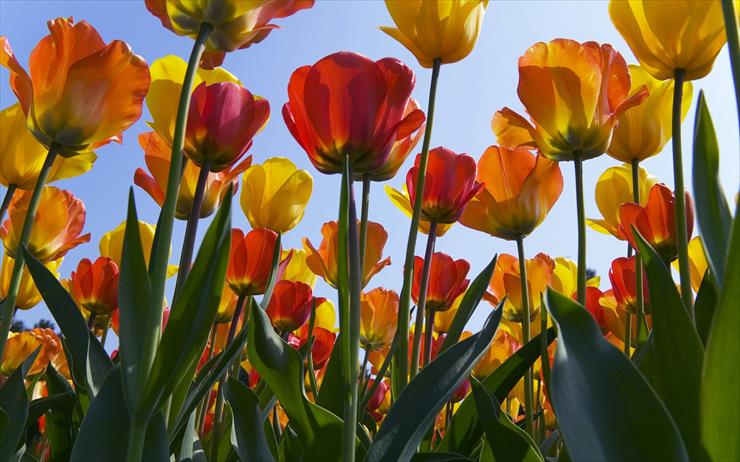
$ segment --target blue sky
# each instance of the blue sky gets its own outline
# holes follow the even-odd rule
[[[388,56],[399,58],[415,70],[417,81],[414,97],[426,108],[430,75],[405,48],[377,28],[393,22],[380,0],[350,1],[318,0],[314,8],[277,22],[282,26],[257,46],[229,54],[223,66],[236,75],[249,90],[270,100],[272,116],[265,130],[257,136],[250,152],[257,163],[274,156],[286,156],[315,176],[314,194],[301,224],[283,238],[285,247],[297,247],[306,235],[318,246],[321,223],[336,219],[339,176],[324,176],[314,169],[283,123],[280,109],[287,100],[287,82],[293,70],[336,51],[349,50],[377,59]],[[442,145],[477,158],[495,139],[489,127],[493,113],[504,106],[522,110],[516,94],[518,57],[533,43],[559,37],[610,43],[632,64],[636,60],[609,20],[606,1],[492,1],[487,11],[478,43],[472,54],[460,63],[442,66],[431,147]],[[92,23],[106,40],[122,39],[150,63],[168,53],[187,58],[193,41],[169,32],[146,10],[143,1],[57,1],[1,0],[0,5],[0,34],[7,36],[24,67],[32,48],[47,32],[45,21],[54,17],[69,16]],[[125,216],[126,195],[136,168],[145,164],[136,138],[149,119],[146,109],[141,119],[125,133],[123,145],[110,144],[98,151],[99,158],[93,170],[82,177],[57,183],[83,200],[87,208],[86,230],[92,233],[92,241],[71,251],[61,267],[61,275],[66,278],[82,257],[96,258],[99,236],[121,223]],[[690,186],[691,155],[694,109],[699,88],[705,91],[721,147],[721,179],[728,194],[734,196],[739,180],[737,119],[727,49],[720,53],[711,75],[694,83],[694,103],[682,127],[686,182]],[[577,257],[573,164],[563,163],[564,191],[548,218],[526,241],[528,257],[545,250],[551,256]],[[385,252],[394,262],[371,281],[368,288],[379,286],[400,289],[408,221],[387,199],[380,184],[373,183],[369,218],[383,224],[390,235]],[[438,250],[471,262],[471,277],[478,273],[496,252],[516,253],[515,245],[457,225],[436,243]],[[608,285],[607,270],[612,259],[625,253],[625,244],[605,235],[588,230],[588,264],[602,276],[602,288]],[[599,216],[592,194],[598,175],[618,162],[604,155],[585,164],[586,212],[589,217]],[[673,187],[670,143],[664,152],[644,163],[649,172]],[[159,210],[147,194],[135,187],[139,216],[154,224]],[[8,84],[8,72],[0,70],[0,103],[3,108],[16,102]],[[176,263],[185,222],[177,221],[173,244],[172,262]],[[39,306],[18,316],[30,323],[41,317],[50,317],[45,307]],[[483,303],[471,321],[472,329],[481,324],[490,308]],[[247,229],[248,222],[239,208],[234,208],[233,225]],[[399,188],[412,161],[411,157],[398,176],[387,183]],[[315,292],[333,298],[334,292],[319,279]],[[418,240],[417,255],[423,252],[424,239]],[[206,223],[201,221],[200,231],[205,231]]]

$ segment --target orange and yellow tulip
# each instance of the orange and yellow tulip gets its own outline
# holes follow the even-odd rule
[[[484,186],[468,204],[459,220],[463,225],[503,239],[514,240],[530,234],[536,227],[540,225],[561,194],[563,187],[563,178],[558,164],[540,155],[534,155],[526,148],[509,149],[491,145],[483,154],[478,162],[477,179]]]
[[[612,285],[613,295],[619,308],[629,313],[633,314],[637,313],[637,292],[635,266],[636,260],[634,256],[630,257],[619,257],[612,261],[609,273],[609,278]],[[643,271],[643,296],[645,312],[649,312],[650,300],[646,273]]]
[[[61,258],[70,250],[80,244],[90,240],[90,234],[80,235],[85,223],[85,205],[68,191],[51,186],[45,186],[41,192],[38,211],[35,215],[32,229],[26,245],[29,251],[35,258],[44,263]],[[23,225],[32,195],[32,191],[22,191],[14,196],[8,210],[8,217],[0,228],[0,237],[3,241],[5,249],[8,255],[14,258],[17,254]]]
[[[422,123],[415,131],[410,131],[406,137],[400,137],[404,134],[399,133],[399,137],[393,145],[386,161],[380,168],[368,174],[371,181],[386,181],[394,177],[420,140],[425,130],[426,124]],[[406,117],[413,113],[418,117],[419,105],[415,99],[410,98],[406,106],[403,116]],[[362,178],[362,175],[357,176]]]
[[[338,272],[338,224],[335,220],[323,224],[321,230],[323,238],[317,251],[308,238],[303,238],[303,246],[307,253],[306,262],[308,266],[316,275],[322,277],[330,286],[337,288]],[[391,263],[390,257],[381,260],[383,250],[388,236],[383,226],[368,220],[367,227],[367,239],[362,277],[363,288],[373,276]]]
[[[125,220],[114,229],[101,236],[99,243],[99,251],[101,256],[110,257],[120,268],[126,224]],[[140,220],[138,221],[139,233],[142,245],[143,254],[146,265],[148,266],[156,228],[155,226]],[[168,268],[168,278],[177,273],[177,265],[170,265]]]
[[[399,297],[396,292],[382,288],[377,288],[361,294],[360,319],[360,344],[364,350],[375,351],[390,346],[396,331],[396,325],[399,302]]]
[[[265,228],[252,230],[245,234],[239,229],[234,228],[232,232],[230,254],[226,275],[226,282],[238,296],[249,296],[263,294],[266,288],[272,267],[273,257],[278,236],[275,232]]]
[[[418,110],[405,114],[415,82],[413,71],[397,59],[385,58],[376,62],[356,53],[338,52],[322,59],[313,65],[300,67],[291,76],[288,88],[289,101],[283,107],[283,117],[291,133],[307,154],[313,165],[324,174],[340,173],[343,169],[344,158],[348,156],[354,175],[371,174],[383,169],[395,143],[418,129],[424,121],[424,113]]]
[[[456,222],[473,196],[482,188],[482,184],[475,181],[476,175],[476,165],[473,158],[465,154],[458,154],[444,147],[438,147],[429,151],[427,168],[422,201],[421,215],[429,222],[452,223]],[[416,158],[414,165],[408,172],[406,178],[406,184],[411,203],[415,203],[416,189],[416,182],[418,178],[421,153]]]
[[[726,41],[725,28],[720,1],[675,0],[670,2],[611,0],[609,6],[609,13],[612,21],[642,66],[656,78],[660,80],[672,79],[676,70],[684,70],[686,80],[700,79],[709,73],[718,54]]]
[[[608,44],[600,45],[595,42],[581,43],[566,39],[556,39],[548,43],[538,43],[529,48],[519,60],[519,76],[518,95],[533,122],[506,107],[494,115],[492,126],[500,145],[508,147],[528,146],[538,148],[543,155],[553,160],[562,161],[572,160],[577,157],[584,161],[607,152],[613,129],[622,113],[641,102],[647,95],[647,90],[643,89],[630,96],[630,74],[623,57]]]
[[[100,315],[108,315],[118,308],[119,266],[109,257],[99,257],[94,262],[86,258],[80,261],[75,271],[71,273],[69,285],[71,295],[77,304],[91,312]]]
[[[506,297],[503,315],[505,319],[519,323],[523,322],[523,295],[521,289],[521,283],[519,263],[517,258],[508,254],[499,254],[489,286],[496,300],[501,301]],[[541,253],[525,261],[527,276],[528,291],[530,299],[530,320],[534,320],[539,312],[542,295],[551,282],[555,263],[548,255]]]
[[[150,85],[150,75],[147,63],[124,42],[115,40],[106,45],[96,30],[85,20],[74,24],[72,19],[58,18],[47,23],[51,33],[42,39],[32,51],[30,60],[31,76],[19,65],[6,38],[0,36],[0,64],[10,70],[10,85],[18,99],[27,118],[28,127],[39,142],[49,148],[52,144],[60,146],[60,154],[66,157],[89,151],[112,141],[121,141],[123,131],[133,124],[141,115],[143,101]]]
[[[442,65],[460,61],[471,53],[478,38],[488,0],[386,0],[386,6],[396,26],[379,28],[398,41],[412,53],[423,67],[432,68],[435,60],[439,60]]]
[[[305,283],[312,287],[315,285],[316,276],[307,265],[306,261],[308,254],[304,248],[296,248],[292,249],[283,249],[281,255],[281,260],[284,261],[288,255],[292,256],[286,265],[282,274],[282,279],[287,280],[304,282]]]
[[[402,191],[397,190],[388,185],[385,185],[385,192],[393,204],[404,213],[407,217],[411,218],[412,214],[412,205],[409,199],[408,190],[405,183]],[[436,228],[435,236],[439,237],[443,236],[452,226],[455,223],[439,223]],[[430,222],[420,215],[419,220],[419,225],[418,230],[423,233],[428,235],[430,231]]]
[[[434,318],[434,322],[433,329],[436,334],[447,334],[451,326],[464,295],[462,292],[454,301],[449,309],[442,312],[437,312]]]
[[[455,300],[467,289],[469,281],[466,277],[470,267],[469,263],[463,259],[454,260],[448,255],[441,252],[435,252],[432,256],[429,272],[429,280],[427,289],[425,310],[434,311],[444,311],[450,309]],[[424,259],[417,256],[414,260],[414,266],[412,286],[412,298],[417,304],[420,296],[420,288]]]
[[[37,288],[27,267],[25,265],[21,274],[18,294],[15,303],[15,309],[27,310],[32,308],[42,301],[42,297]],[[3,257],[0,269],[0,299],[4,299],[7,297],[13,268],[15,260],[6,254]],[[62,258],[45,263],[44,266],[58,278],[59,276],[57,270],[62,262]]]
[[[66,365],[62,343],[60,338],[52,329],[44,328],[34,328],[34,329],[16,333],[10,333],[0,366],[0,374],[10,375],[40,346],[39,354],[26,375],[30,377],[43,372],[47,365],[51,362],[57,369],[60,364]]]
[[[570,259],[563,257],[557,257],[555,260],[555,265],[552,272],[552,276],[550,285],[552,289],[566,296],[574,298],[573,296],[577,291],[577,263]],[[600,283],[600,277],[596,276],[587,280],[587,287],[598,287]]]
[[[622,205],[619,209],[621,230],[623,234],[634,248],[637,248],[637,243],[632,231],[633,227],[656,251],[665,261],[670,262],[678,257],[678,250],[677,235],[675,227],[674,208],[674,194],[665,184],[660,183],[655,185],[649,190],[647,203],[643,206],[630,202]],[[690,195],[686,191],[686,220],[687,234],[691,236],[694,221],[692,201]]]
[[[615,290],[611,289],[604,292],[600,299],[600,303],[601,311],[607,332],[605,338],[622,352],[624,349],[624,341],[626,338],[626,323],[629,312],[620,305],[615,296]],[[637,316],[631,316],[631,344],[634,345],[637,341]],[[648,326],[652,326],[651,316],[646,313],[645,320]]]
[[[703,279],[708,268],[708,264],[705,253],[701,237],[697,236],[689,241],[688,245],[689,265],[691,285],[694,292],[698,293],[700,287]],[[673,265],[678,271],[678,262],[673,260]]]
[[[496,333],[491,343],[479,361],[475,366],[472,371],[473,376],[479,380],[483,380],[493,372],[521,346],[515,339],[515,338],[503,329],[499,329]]]
[[[219,304],[215,321],[216,324],[226,324],[231,323],[237,302],[237,295],[230,288],[227,283],[225,283]]]
[[[297,329],[305,323],[309,316],[314,303],[314,299],[311,287],[301,282],[287,281],[283,280],[276,283],[266,311],[272,323],[280,332],[287,333]]]

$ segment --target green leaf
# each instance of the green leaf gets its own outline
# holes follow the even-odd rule
[[[281,252],[281,242],[282,234],[278,233],[273,252],[270,272],[268,276],[268,282],[260,305],[263,310],[266,310],[273,292],[275,284],[277,283],[280,264]]]
[[[499,411],[500,403],[488,393],[477,380],[471,377],[471,385],[479,416],[486,435],[486,440],[490,445],[496,462],[544,462],[543,458],[535,443],[529,435],[510,420],[506,413]]]
[[[732,218],[719,178],[719,149],[715,132],[710,113],[707,106],[703,91],[700,91],[696,112],[693,154],[693,186],[696,205],[696,212],[702,239],[711,271],[721,287],[725,274],[725,253],[728,245],[730,229]]]
[[[604,339],[603,335],[590,314],[576,302],[548,288],[546,297],[548,308],[559,330],[559,338],[551,380],[552,402],[559,422],[561,434],[573,461],[614,460],[657,460],[688,461],[689,458],[676,426],[667,410],[630,360]]]
[[[236,441],[235,449],[242,462],[255,461],[274,461],[268,445],[263,428],[262,414],[259,404],[259,400],[256,394],[244,384],[231,377],[224,387],[224,396],[231,407],[234,418],[234,426]]]
[[[737,361],[740,356],[740,311],[737,304],[740,299],[740,217],[740,204],[736,212],[725,272],[725,282],[714,317],[707,344],[703,378],[701,388],[701,434],[704,445],[713,460],[740,460],[740,396],[737,392],[740,388],[740,371]]]
[[[344,380],[342,376],[342,348],[338,347],[342,345],[342,339],[343,335],[340,331],[335,341],[335,345],[330,356],[319,391],[317,403],[321,406],[342,418],[344,409]]]
[[[440,351],[444,351],[456,343],[459,339],[463,331],[465,326],[482,299],[485,293],[493,273],[497,258],[496,254],[491,261],[470,285],[465,293],[448,332]]]
[[[468,458],[454,453],[441,453],[433,452],[431,453],[416,453],[412,459],[411,458],[412,462],[473,462],[473,459]]]
[[[707,344],[712,321],[717,306],[719,302],[716,286],[713,282],[712,276],[708,270],[704,276],[701,283],[695,300],[694,307],[696,322],[696,329],[704,345]]]
[[[25,387],[24,379],[40,351],[40,346],[25,359],[21,365],[12,373],[0,390],[0,408],[5,414],[7,421],[6,427],[0,436],[0,460],[4,461],[11,459],[20,445],[26,427],[22,424],[26,422],[29,412],[28,405],[28,398]]]
[[[138,410],[142,412],[152,412],[158,409],[182,379],[185,374],[200,357],[216,315],[222,293],[229,253],[231,233],[231,196],[227,195],[223,203],[206,232],[191,270],[173,307],[157,350],[156,356]]]
[[[541,335],[537,335],[529,342],[513,354],[491,374],[482,381],[482,386],[500,402],[504,400],[528,370],[541,355]],[[444,437],[437,447],[435,451],[470,454],[478,444],[483,433],[483,428],[480,424],[476,405],[473,396],[468,395],[461,403],[446,430]],[[548,345],[556,338],[555,329],[551,327],[546,333]]]
[[[73,392],[66,379],[60,374],[49,364],[46,369],[45,373],[46,379],[46,385],[50,396],[63,396],[72,394],[72,400],[67,400],[51,407],[45,415],[46,421],[46,426],[44,434],[48,440],[51,452],[51,461],[58,461],[69,460],[72,448],[78,427],[73,423],[73,415],[75,411],[76,401]]]
[[[121,375],[119,366],[115,366],[109,373],[102,385],[99,393],[92,402],[85,416],[72,450],[70,460],[74,462],[101,461],[121,461],[126,460],[129,433],[132,420],[124,400],[124,394]],[[153,418],[149,420],[143,452],[148,461],[169,461],[169,453],[164,419],[161,413],[157,413]]]
[[[491,314],[480,332],[452,346],[419,372],[404,389],[388,413],[377,433],[368,452],[367,461],[372,462],[385,460],[408,461],[413,457],[417,447],[433,423],[435,418],[460,384],[466,379],[473,368],[490,344],[501,319],[503,308],[500,306]]]
[[[65,338],[69,353],[67,357],[75,382],[89,390],[91,395],[95,394],[101,385],[112,364],[108,355],[98,340],[89,330],[83,317],[76,304],[66,290],[57,279],[55,275],[36,259],[24,248],[23,250],[27,266],[36,286]]]
[[[251,308],[250,322],[248,326],[249,338],[247,343],[248,355],[251,363],[279,400],[290,420],[290,425],[294,428],[303,447],[306,460],[321,460],[326,461],[341,460],[341,439],[343,423],[337,416],[308,400],[303,389],[303,362],[300,354],[279,337],[274,331],[267,314],[254,303]]]

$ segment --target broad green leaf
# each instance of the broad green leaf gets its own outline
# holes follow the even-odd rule
[[[725,280],[708,339],[701,390],[701,433],[704,446],[714,461],[732,460],[740,460],[740,394],[740,370],[737,363],[740,356],[740,310],[737,305],[740,298],[740,217],[740,206],[739,204],[732,230],[732,236],[725,271]]]
[[[248,326],[249,334],[247,345],[250,362],[277,397],[290,420],[290,424],[295,430],[304,449],[304,454],[307,460],[320,460],[327,461],[340,460],[343,423],[337,416],[308,400],[304,391],[303,361],[299,353],[279,337],[274,331],[267,314],[254,303],[251,308],[250,322]]]
[[[679,294],[669,269],[655,251],[637,232],[633,231],[637,241],[639,255],[641,256],[647,275],[651,299],[656,301],[651,304],[654,342],[655,364],[660,396],[671,414],[679,429],[691,459],[695,461],[706,460],[706,454],[700,440],[700,386],[704,352],[702,344]]]
[[[558,327],[559,337],[551,379],[552,402],[557,416],[562,437],[573,461],[616,460],[656,460],[688,461],[689,458],[675,423],[666,409],[631,361],[606,340],[590,314],[576,302],[548,288],[546,299],[549,311]]]
[[[342,344],[342,339],[343,335],[340,331],[335,341],[335,345],[333,349],[329,360],[325,367],[324,377],[321,383],[317,400],[318,404],[328,410],[341,417],[343,415],[344,393],[344,380],[342,376],[342,348],[338,347]]]
[[[76,403],[73,392],[66,379],[60,374],[49,364],[45,370],[46,384],[50,396],[67,396],[71,394],[73,399],[62,402],[50,408],[45,415],[45,419],[46,423],[44,435],[48,440],[50,448],[52,461],[60,461],[69,460],[72,448],[77,431],[78,426],[74,424],[73,417]]]
[[[191,270],[187,277],[182,290],[170,313],[168,321],[157,350],[156,355],[143,395],[142,401],[138,408],[140,412],[152,412],[159,408],[165,399],[169,396],[185,374],[200,357],[216,315],[222,293],[229,253],[231,233],[231,196],[227,195],[221,207],[214,218],[205,235]]]
[[[490,282],[497,259],[497,254],[478,276],[473,281],[468,288],[462,299],[440,351],[444,351],[456,343],[459,339],[467,323],[482,299]]]
[[[260,305],[263,310],[266,310],[270,300],[274,287],[278,280],[278,276],[280,269],[281,245],[282,235],[278,233],[273,252],[270,272],[268,276],[268,282]]]
[[[74,462],[103,461],[109,462],[126,460],[129,434],[132,420],[124,400],[124,394],[119,366],[115,366],[108,374],[98,394],[92,402],[85,416],[72,450],[70,460]],[[143,452],[147,461],[169,461],[169,453],[164,419],[161,413],[157,413],[153,418],[149,420]]]
[[[412,462],[473,462],[473,459],[468,458],[454,453],[443,453],[433,452],[431,453],[427,452],[425,453],[416,453],[412,459],[411,458]]]
[[[368,452],[367,462],[372,462],[388,460],[401,461],[411,460],[419,444],[433,423],[435,418],[460,384],[466,379],[473,368],[490,344],[500,321],[503,310],[500,306],[491,314],[480,332],[449,348],[419,372],[404,389],[388,413],[377,433]]]
[[[24,379],[40,351],[40,346],[26,358],[23,362],[10,376],[0,390],[0,408],[7,417],[7,423],[4,430],[0,436],[0,461],[10,460],[16,453],[17,448],[22,444],[21,439],[24,434],[26,421],[29,413],[28,404],[28,398],[25,387]]]
[[[704,95],[702,90],[699,95],[696,112],[693,154],[693,176],[694,196],[696,203],[696,212],[702,239],[711,271],[721,287],[725,274],[725,255],[729,239],[730,228],[732,221],[730,210],[719,180],[719,148],[714,128]]]
[[[719,302],[716,286],[713,282],[713,278],[708,270],[703,278],[694,303],[694,309],[696,321],[696,329],[704,345],[708,344],[707,343],[712,322],[716,308]]]
[[[481,423],[485,430],[486,440],[490,445],[496,462],[545,462],[535,443],[527,433],[512,422],[506,413],[500,411],[499,404],[482,386],[478,381],[472,378],[471,383],[474,398]]]
[[[234,429],[237,443],[234,448],[242,462],[257,461],[273,461],[272,455],[268,446],[263,427],[262,415],[257,395],[243,383],[230,377],[224,388],[224,396],[231,407],[234,418]]]
[[[525,345],[513,354],[491,374],[482,381],[483,388],[500,402],[504,400],[528,370],[541,355],[541,335],[537,335]],[[474,396],[469,395],[461,403],[446,430],[444,437],[435,450],[441,452],[451,452],[465,454],[470,454],[478,444],[483,433],[483,429],[479,422]],[[555,329],[551,327],[547,332],[547,343],[549,344],[556,338]]]

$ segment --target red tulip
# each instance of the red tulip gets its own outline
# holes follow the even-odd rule
[[[313,365],[316,370],[323,368],[327,363],[333,349],[334,343],[336,339],[336,334],[327,329],[325,329],[314,325],[313,335],[315,339],[311,350]],[[294,333],[291,333],[287,342],[295,348],[299,349],[308,342],[308,325],[306,323]]]
[[[294,281],[281,280],[276,283],[274,290],[266,311],[271,320],[272,324],[281,332],[290,332],[297,329],[305,323],[309,316],[313,303],[313,297],[311,287],[305,283]]]
[[[439,252],[433,253],[429,276],[429,282],[427,290],[426,309],[436,311],[444,311],[450,308],[457,297],[465,291],[469,283],[469,279],[465,279],[470,267],[468,262],[462,259],[456,261],[444,253]],[[424,261],[421,257],[415,257],[414,266],[414,277],[412,287],[412,299],[418,304],[422,270]]]
[[[76,270],[71,273],[69,284],[71,295],[78,304],[94,314],[109,314],[115,311],[118,306],[119,267],[110,257],[100,257],[93,262],[86,258],[80,261]]]
[[[619,257],[612,262],[609,274],[609,278],[611,282],[615,298],[619,306],[624,310],[634,314],[637,312],[637,291],[636,284],[635,263],[636,259],[633,255],[632,257]],[[648,287],[646,273],[643,271],[643,288],[645,311],[648,312],[649,300]]]
[[[256,295],[264,293],[272,266],[273,257],[277,240],[277,233],[267,229],[255,229],[244,235],[243,231],[234,228],[232,234],[229,262],[226,275],[226,281],[230,288],[238,295],[245,296]]]

